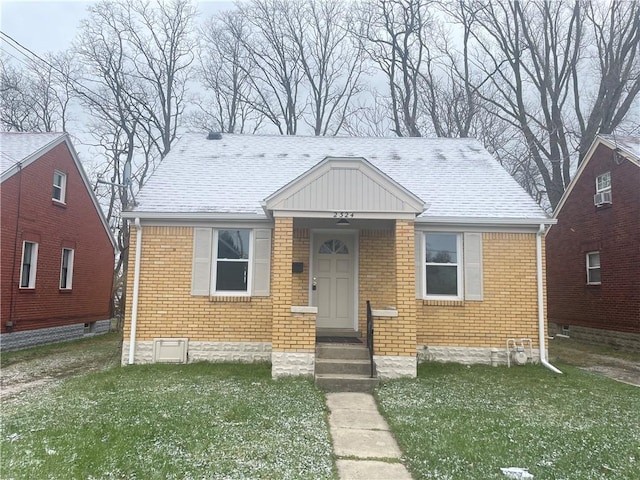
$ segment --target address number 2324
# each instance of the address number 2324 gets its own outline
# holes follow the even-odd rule
[[[354,213],[352,212],[334,212],[333,217],[334,218],[352,218],[354,217]]]

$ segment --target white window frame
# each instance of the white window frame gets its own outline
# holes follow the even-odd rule
[[[37,264],[38,254],[38,243],[30,241],[23,241],[22,251],[21,256],[21,265],[19,281],[19,289],[35,289],[36,281]],[[29,263],[30,268],[29,271],[29,277],[27,281],[27,285],[23,285],[23,278],[25,266],[25,253],[27,244],[33,245],[33,248],[31,250],[31,257]]]
[[[600,271],[600,280],[602,275],[601,263],[600,252],[598,251],[592,251],[586,253],[585,257],[586,261],[586,267],[587,285],[601,285],[601,280],[596,282],[591,281],[590,276],[591,271],[596,269]],[[598,266],[594,267],[590,266],[589,258],[593,255],[598,255]]]
[[[441,300],[456,301],[464,299],[464,293],[463,288],[464,284],[463,277],[464,264],[463,251],[463,232],[428,231],[423,233],[422,250],[422,254],[423,264],[422,268],[423,282],[423,298],[429,300]],[[447,266],[451,267],[452,263],[445,263],[447,264],[427,262],[427,248],[426,241],[428,235],[456,235],[457,262],[456,264],[457,282],[457,295],[429,295],[427,288],[427,266]]]
[[[71,290],[72,288],[74,257],[75,254],[74,249],[68,248],[63,248],[61,256],[60,277],[60,281],[59,286],[60,290]],[[64,269],[65,253],[68,252],[67,264],[66,275]]]
[[[66,192],[67,176],[65,173],[55,169],[53,177],[53,186],[52,199],[57,202],[61,203],[65,203],[66,197]],[[59,189],[60,193],[60,198],[55,197],[55,189]],[[60,180],[60,185],[56,184],[56,177],[59,176]]]
[[[250,228],[214,228],[211,264],[211,288],[212,296],[251,296],[253,275],[253,249],[254,229]],[[217,290],[217,278],[218,254],[219,232],[229,230],[245,230],[249,232],[249,238],[248,242],[249,250],[247,259],[223,259],[224,262],[240,262],[247,263],[247,291],[241,291]]]
[[[596,188],[596,194],[600,193],[609,192],[611,191],[611,172],[609,171],[597,176],[595,180]],[[602,179],[604,184],[604,179],[606,179],[606,186],[602,187],[600,185],[600,180]]]

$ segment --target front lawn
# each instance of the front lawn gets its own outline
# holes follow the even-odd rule
[[[332,479],[336,477],[326,419],[324,396],[309,379],[271,380],[270,365],[251,365],[199,363],[184,366],[153,365],[116,368],[71,379],[41,395],[31,392],[28,401],[8,402],[2,406],[2,421],[0,477],[22,479],[48,478],[53,479],[115,479],[128,478],[151,479],[223,479],[300,479]]]
[[[536,480],[549,479],[640,479],[640,388],[619,383],[562,364],[563,375],[556,375],[542,367],[534,366],[503,368],[426,363],[420,366],[417,379],[392,381],[382,385],[376,393],[380,407],[403,451],[406,464],[416,479],[505,479],[500,467],[526,467]]]

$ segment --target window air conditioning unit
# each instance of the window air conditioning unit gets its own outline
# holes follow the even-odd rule
[[[606,204],[611,204],[612,202],[611,191],[603,191],[605,192],[601,192],[594,195],[594,205],[596,206],[600,206]]]

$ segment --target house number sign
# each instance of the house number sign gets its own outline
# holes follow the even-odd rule
[[[354,217],[354,213],[352,212],[334,212],[333,217],[334,218],[352,218]]]

